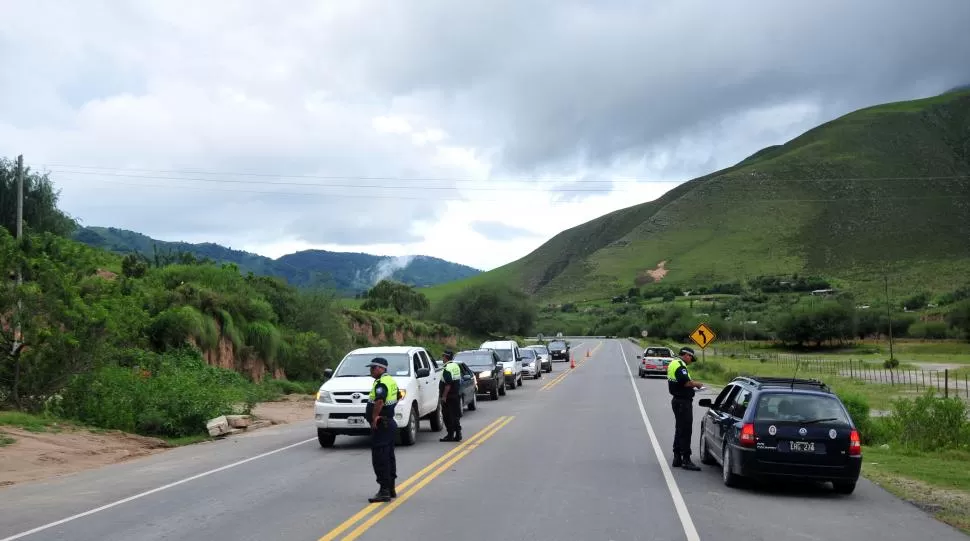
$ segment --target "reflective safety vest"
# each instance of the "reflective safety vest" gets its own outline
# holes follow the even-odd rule
[[[454,361],[450,361],[444,365],[444,369],[448,371],[451,375],[454,383],[460,383],[461,377],[461,371],[459,366]]]
[[[676,375],[676,371],[682,366],[684,367],[685,371],[688,370],[685,362],[681,359],[677,359],[670,362],[667,368],[667,373],[668,381],[673,382],[677,381]],[[688,372],[688,378],[690,378],[689,371]]]
[[[369,394],[369,400],[372,404],[376,399],[376,388],[379,382],[383,384],[387,387],[387,396],[384,403],[385,406],[392,406],[396,404],[399,398],[399,390],[396,382],[393,377],[384,372],[379,379],[375,379],[371,390]]]

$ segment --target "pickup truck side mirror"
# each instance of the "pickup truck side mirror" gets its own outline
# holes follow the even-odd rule
[[[429,376],[430,376],[430,369],[426,368],[419,368],[416,372],[416,377],[419,378],[425,378]]]
[[[711,407],[712,404],[711,399],[707,398],[703,398],[698,401],[698,405],[702,407]]]
[[[639,354],[635,357],[637,357],[637,359],[642,359],[642,355]]]
[[[333,373],[333,369],[329,368],[327,368],[323,371],[324,377],[328,379],[332,377]]]

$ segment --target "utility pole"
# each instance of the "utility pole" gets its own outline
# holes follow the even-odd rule
[[[12,346],[11,354],[14,358],[14,370],[13,393],[14,403],[19,407],[20,403],[19,396],[20,362],[19,357],[19,353],[22,346],[21,341],[21,327],[20,323],[22,304],[20,297],[20,288],[22,284],[22,266],[18,263],[17,276],[17,285],[16,294],[18,298],[17,303],[16,325],[14,333],[14,338]],[[16,236],[18,243],[18,248],[22,249],[23,219],[23,191],[24,187],[23,168],[23,155],[18,155],[17,166],[17,215]]]
[[[892,330],[891,309],[891,304],[889,294],[888,279],[888,275],[884,275],[887,307],[888,324],[889,334],[890,362],[894,359],[893,350],[893,334]]]

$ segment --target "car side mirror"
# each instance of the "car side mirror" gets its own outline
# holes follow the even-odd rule
[[[416,377],[421,378],[425,378],[429,376],[430,376],[430,369],[426,368],[419,368],[416,372]]]
[[[711,407],[712,405],[711,399],[707,398],[703,398],[698,401],[698,405],[702,407]]]
[[[642,359],[642,355],[638,354],[637,357],[637,359]]]
[[[329,368],[327,368],[323,371],[324,377],[328,379],[332,377],[333,373],[333,369]]]

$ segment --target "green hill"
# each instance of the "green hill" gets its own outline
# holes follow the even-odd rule
[[[200,258],[207,258],[220,263],[235,263],[243,273],[250,272],[259,275],[283,277],[290,284],[298,287],[317,286],[321,285],[334,288],[343,295],[351,295],[367,289],[382,278],[389,278],[411,285],[422,287],[463,279],[481,272],[477,269],[427,256],[388,257],[361,253],[333,252],[321,250],[307,250],[285,255],[275,259],[210,243],[193,243],[160,241],[136,232],[116,228],[94,227],[83,227],[74,232],[74,239],[89,245],[122,254],[140,253],[149,258],[154,258],[156,251],[163,255],[185,252]]]
[[[970,91],[959,90],[931,98],[882,105],[856,111],[811,130],[789,142],[761,150],[736,165],[684,183],[657,200],[622,209],[560,233],[524,258],[470,279],[425,290],[433,300],[471,283],[503,281],[548,302],[578,301],[613,296],[654,281],[649,272],[664,261],[663,283],[691,286],[750,279],[762,275],[808,274],[824,277],[835,285],[872,297],[880,289],[886,274],[897,288],[909,285],[933,291],[948,291],[970,274]]]

